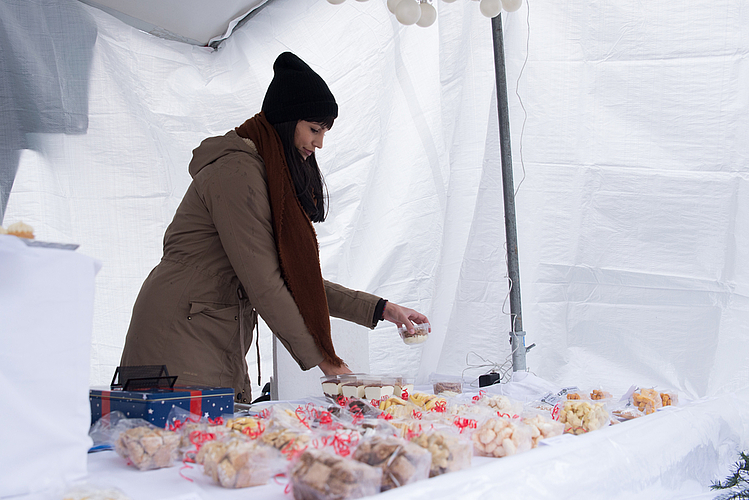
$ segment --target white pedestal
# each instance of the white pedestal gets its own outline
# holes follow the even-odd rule
[[[87,474],[87,451],[91,444],[88,434],[91,416],[88,397],[95,277],[99,266],[95,260],[70,250],[30,247],[14,236],[0,235],[0,400],[2,404],[0,414],[0,470],[3,478],[0,482],[0,498],[37,492],[60,487]]]
[[[281,400],[292,400],[315,396],[323,396],[319,377],[324,376],[321,370],[316,367],[306,371],[302,371],[280,342],[274,336],[274,373],[271,392],[273,398]],[[348,365],[353,372],[369,373],[369,348],[368,341],[369,329],[340,319],[331,318],[332,339],[337,353]]]

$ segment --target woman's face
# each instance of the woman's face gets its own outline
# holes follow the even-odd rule
[[[323,138],[328,129],[318,123],[303,120],[299,120],[296,126],[294,137],[294,146],[305,160],[317,150],[323,148]]]

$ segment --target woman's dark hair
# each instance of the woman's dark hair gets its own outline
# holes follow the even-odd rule
[[[299,201],[312,222],[322,222],[326,219],[327,195],[327,190],[320,170],[315,158],[314,153],[305,160],[294,145],[295,132],[298,121],[290,121],[274,124],[273,125],[280,137],[283,147],[286,159]],[[332,128],[334,117],[305,119],[305,121],[316,123],[328,129]]]

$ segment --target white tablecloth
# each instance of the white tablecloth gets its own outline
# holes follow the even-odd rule
[[[738,393],[696,401],[665,409],[643,418],[618,424],[580,436],[565,435],[547,440],[547,444],[525,453],[500,459],[475,457],[470,469],[422,481],[378,495],[383,500],[398,498],[407,499],[546,499],[553,500],[577,498],[626,499],[713,499],[717,493],[708,489],[713,480],[724,479],[739,453],[749,446],[749,387]],[[90,455],[87,482],[102,487],[116,487],[134,500],[213,500],[230,499],[277,500],[292,498],[282,482],[249,489],[227,490],[213,484],[197,465],[187,469],[180,464],[172,468],[141,472],[129,466],[111,450]],[[34,497],[33,500],[50,500],[54,497]]]

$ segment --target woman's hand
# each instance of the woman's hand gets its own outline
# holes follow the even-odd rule
[[[341,366],[337,366],[326,360],[323,360],[318,366],[323,372],[325,376],[330,376],[342,374],[352,373],[352,372],[345,363]]]
[[[426,316],[412,309],[401,306],[388,301],[385,305],[383,312],[383,319],[387,320],[394,323],[400,328],[403,324],[410,333],[414,333],[413,323],[421,324],[430,322]],[[431,333],[431,326],[429,330]]]

